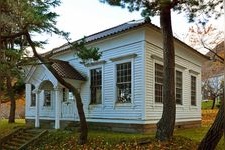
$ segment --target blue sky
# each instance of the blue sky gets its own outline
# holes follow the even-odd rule
[[[57,20],[57,27],[60,29],[71,33],[70,36],[72,40],[76,40],[81,38],[109,28],[132,20],[142,19],[140,12],[134,12],[130,13],[127,9],[123,9],[119,7],[114,7],[107,4],[100,3],[99,0],[62,0],[62,4],[58,7],[53,10],[60,15]],[[179,15],[173,14],[172,19],[172,24],[175,35],[182,39],[188,33],[188,27],[192,25],[188,23],[183,14]],[[55,35],[49,36],[51,35],[42,37],[37,37],[43,39],[48,39],[48,44],[44,46],[45,50],[42,50],[42,52],[50,50],[56,47],[60,46],[66,42],[65,40]],[[159,21],[158,17],[152,19],[152,23],[159,26]]]

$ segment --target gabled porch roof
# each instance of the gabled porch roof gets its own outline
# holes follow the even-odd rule
[[[71,66],[68,62],[60,60],[52,59],[53,61],[52,65],[51,63],[52,66],[55,70],[62,78],[73,79],[77,80],[86,81],[85,77],[82,76],[75,68]]]

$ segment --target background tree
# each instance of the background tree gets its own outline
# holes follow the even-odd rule
[[[210,128],[200,143],[198,147],[198,150],[214,150],[219,142],[223,135],[224,125],[224,104],[222,103],[221,107],[220,105],[219,111],[215,119],[215,120]]]
[[[54,69],[50,64],[55,62],[51,58],[51,54],[44,57],[38,54],[35,47],[42,45],[44,43],[41,41],[32,41],[32,34],[36,33],[40,34],[47,33],[61,35],[68,39],[68,33],[63,32],[59,30],[56,26],[56,20],[57,14],[51,11],[55,7],[60,6],[60,0],[41,0],[37,1],[29,0],[16,0],[18,1],[10,0],[5,0],[3,5],[10,6],[8,11],[5,15],[10,14],[14,17],[10,18],[6,18],[9,20],[4,19],[1,23],[5,25],[11,32],[7,32],[1,33],[1,41],[9,41],[16,38],[24,38],[27,47],[31,46],[34,56],[43,64],[44,64],[59,82],[61,84],[70,90],[71,90],[76,100],[77,108],[79,116],[80,122],[80,134],[78,142],[81,144],[87,143],[87,138],[88,130],[81,97],[79,91],[71,84],[63,79]],[[100,55],[96,48],[87,48],[81,43],[75,44],[75,50],[90,52],[90,59],[95,60],[100,57]],[[20,63],[20,65],[24,65],[24,63]],[[3,12],[1,15],[4,15]],[[74,48],[73,46],[70,47]]]
[[[213,0],[203,1],[205,0],[190,0],[188,1],[180,0],[124,0],[99,0],[102,2],[106,2],[110,5],[116,6],[120,6],[123,8],[128,8],[129,11],[142,10],[142,16],[148,18],[146,17],[158,15],[160,16],[160,23],[163,40],[163,59],[164,67],[163,74],[164,72],[163,89],[163,111],[162,116],[158,123],[157,122],[157,127],[156,138],[162,141],[170,139],[173,135],[173,133],[175,122],[175,116],[176,112],[175,107],[175,93],[174,76],[175,68],[174,70],[175,61],[174,46],[173,39],[173,35],[171,23],[171,9],[179,13],[184,12],[190,22],[193,21],[203,13],[206,14],[203,16],[207,18],[212,16],[217,17],[221,16],[219,11],[218,13],[216,8],[220,8],[222,4],[222,0],[215,1]],[[204,19],[202,20],[198,20],[198,23],[204,24],[208,20]]]
[[[203,81],[202,91],[203,97],[205,94],[205,99],[208,99],[213,101],[211,108],[212,109],[214,109],[215,105],[217,99],[222,97],[223,93],[224,83],[222,78],[220,77],[222,76],[215,76],[211,78],[209,78]]]
[[[6,3],[6,1],[1,1],[1,11],[0,17],[1,19],[1,38],[0,43],[1,47],[0,52],[1,57],[0,62],[1,82],[1,89],[2,91],[3,83],[5,83],[5,87],[6,87],[4,92],[1,91],[1,96],[5,94],[3,93],[7,93],[7,96],[10,100],[10,112],[8,122],[10,123],[14,123],[15,121],[15,112],[16,106],[14,86],[16,85],[17,81],[21,81],[22,74],[20,70],[16,64],[20,62],[23,55],[25,55],[23,49],[24,51],[22,44],[21,46],[22,39],[17,37],[14,37],[10,39],[5,40],[7,39],[2,38],[2,35],[6,34],[10,34],[15,30],[16,26],[11,23],[15,20],[16,20],[17,16],[13,13],[9,13],[13,11],[12,9],[11,11],[11,6]]]
[[[1,114],[2,114],[1,110],[2,111],[1,107],[2,103],[2,98],[1,100],[2,94],[2,76],[0,73],[0,122],[2,118]],[[2,57],[1,58],[2,54],[2,43],[1,36],[2,22],[1,24],[2,20],[1,22],[2,19],[1,14],[0,17],[0,61]],[[3,12],[1,12],[2,8],[1,1],[0,2],[0,14]]]
[[[208,96],[208,92],[210,92],[212,96],[212,100],[219,96],[222,102],[224,98],[223,94],[224,88],[224,79],[223,75],[224,71],[224,52],[223,33],[211,25],[205,23],[203,24],[197,24],[189,29],[189,37],[191,45],[200,50],[204,49],[209,52],[206,55],[210,57],[211,59],[203,64],[202,74],[203,86],[203,91],[206,90]],[[224,104],[222,104],[219,109],[219,111],[212,125],[204,137],[199,145],[198,149],[200,150],[211,149],[215,149],[223,134],[224,126]]]
[[[196,23],[196,24],[190,27],[185,39],[183,40],[187,43],[192,47],[199,51],[201,51],[205,53],[206,54],[211,51],[213,50],[216,54],[217,53],[221,50],[219,48],[218,50],[218,45],[223,41],[224,37],[224,33],[213,25],[208,22],[201,24]],[[215,55],[211,53],[211,54],[207,56],[213,57],[211,56]]]

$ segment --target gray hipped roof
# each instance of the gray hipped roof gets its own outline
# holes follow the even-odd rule
[[[99,32],[85,37],[85,41],[87,42],[91,42],[105,37],[119,33],[123,31],[137,27],[143,24],[148,23],[148,24],[150,23],[143,20],[145,19],[140,19],[142,20],[133,20],[122,24],[105,30]],[[56,53],[67,49],[71,46],[67,44],[65,44],[61,46],[53,49],[53,53]],[[76,40],[75,42],[77,42]]]
[[[122,24],[108,29],[102,31],[85,37],[86,42],[88,43],[94,41],[110,36],[121,33],[122,32],[136,28],[141,26],[148,25],[148,27],[152,28],[160,32],[160,28],[148,21],[146,21],[143,19],[139,20],[133,20]],[[48,52],[54,54],[62,51],[67,50],[70,48],[70,45],[67,43],[63,45],[54,49],[50,52]],[[175,40],[180,43],[184,46],[189,48],[193,52],[200,56],[206,58],[204,59],[208,59],[208,57],[200,53],[196,50],[186,44],[178,39],[174,37]],[[76,41],[74,42],[79,42],[80,40]],[[46,54],[48,54],[47,52]]]

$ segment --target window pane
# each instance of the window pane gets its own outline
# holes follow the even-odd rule
[[[117,102],[120,103],[131,103],[131,62],[126,62],[128,63],[117,64],[116,68],[117,70]]]
[[[63,88],[63,102],[66,102],[67,101],[66,90],[67,89]]]
[[[96,68],[98,69],[92,69],[91,72],[91,88],[90,86],[91,92],[91,104],[101,104],[102,102],[102,72],[101,68]]]
[[[176,71],[176,103],[178,104],[182,104],[182,72],[178,71]]]
[[[155,102],[162,103],[163,101],[163,66],[159,64],[155,64]]]
[[[162,97],[162,92],[163,88],[162,90],[163,86],[160,84],[155,84],[155,102],[158,102],[162,103],[163,102]]]
[[[191,105],[196,106],[196,77],[192,76],[191,77]]]
[[[36,106],[36,94],[34,93],[35,87],[32,83],[31,86],[31,102],[30,106],[32,107]]]
[[[44,106],[51,106],[51,91],[47,90],[45,90],[44,93]]]
[[[31,93],[31,105],[29,105],[33,107],[36,106],[36,94],[35,93]]]

